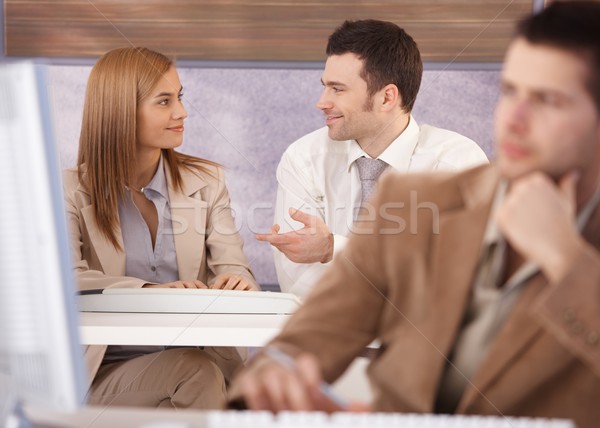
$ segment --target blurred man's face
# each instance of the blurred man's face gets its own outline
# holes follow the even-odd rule
[[[600,170],[600,116],[593,99],[584,85],[590,71],[586,62],[581,58],[565,50],[545,45],[534,45],[519,37],[512,43],[507,53],[502,73],[502,90],[495,116],[495,131],[497,159],[502,175],[509,179],[514,179],[536,170],[544,172],[556,180],[569,171],[576,169],[589,179],[592,174],[596,181]]]

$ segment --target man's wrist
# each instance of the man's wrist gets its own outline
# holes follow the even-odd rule
[[[584,240],[579,237],[568,243],[565,243],[557,252],[549,252],[544,258],[544,262],[541,263],[541,269],[550,280],[552,282],[556,282],[563,278],[572,267],[575,261],[585,250],[586,245]]]

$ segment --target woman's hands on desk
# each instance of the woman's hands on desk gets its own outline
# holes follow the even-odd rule
[[[216,277],[214,283],[209,287],[213,289],[234,290],[253,291],[257,291],[258,289],[255,285],[242,276],[230,273],[224,273],[226,274],[221,274]]]
[[[144,284],[142,288],[180,288],[201,289],[205,289],[210,288],[200,280],[192,280],[190,281],[176,281],[168,283],[160,284]]]
[[[161,284],[145,284],[142,288],[178,288],[201,289],[207,289],[209,288],[214,289],[233,290],[254,291],[258,290],[255,285],[250,282],[245,278],[241,276],[229,273],[217,275],[214,282],[210,287],[199,280],[177,281]]]

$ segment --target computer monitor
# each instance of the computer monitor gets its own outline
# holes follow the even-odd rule
[[[0,62],[0,427],[15,404],[21,402],[38,408],[61,411],[75,410],[83,401],[85,384],[82,353],[78,338],[74,280],[71,267],[59,168],[53,135],[44,66],[26,62]]]

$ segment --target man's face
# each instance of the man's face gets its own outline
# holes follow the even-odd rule
[[[373,110],[373,97],[369,97],[366,82],[360,75],[363,67],[363,62],[354,54],[348,53],[341,55],[332,55],[327,59],[322,78],[322,82],[324,86],[323,93],[315,106],[325,114],[330,138],[337,141],[371,139],[376,136],[380,129],[378,116]]]
[[[542,171],[556,180],[571,170],[579,170],[582,176],[596,174],[600,168],[600,117],[594,101],[583,84],[591,71],[583,59],[562,49],[544,45],[533,45],[522,39],[517,39],[509,46],[502,73],[502,90],[495,116],[495,133],[498,164],[503,175],[510,180],[535,171]]]

